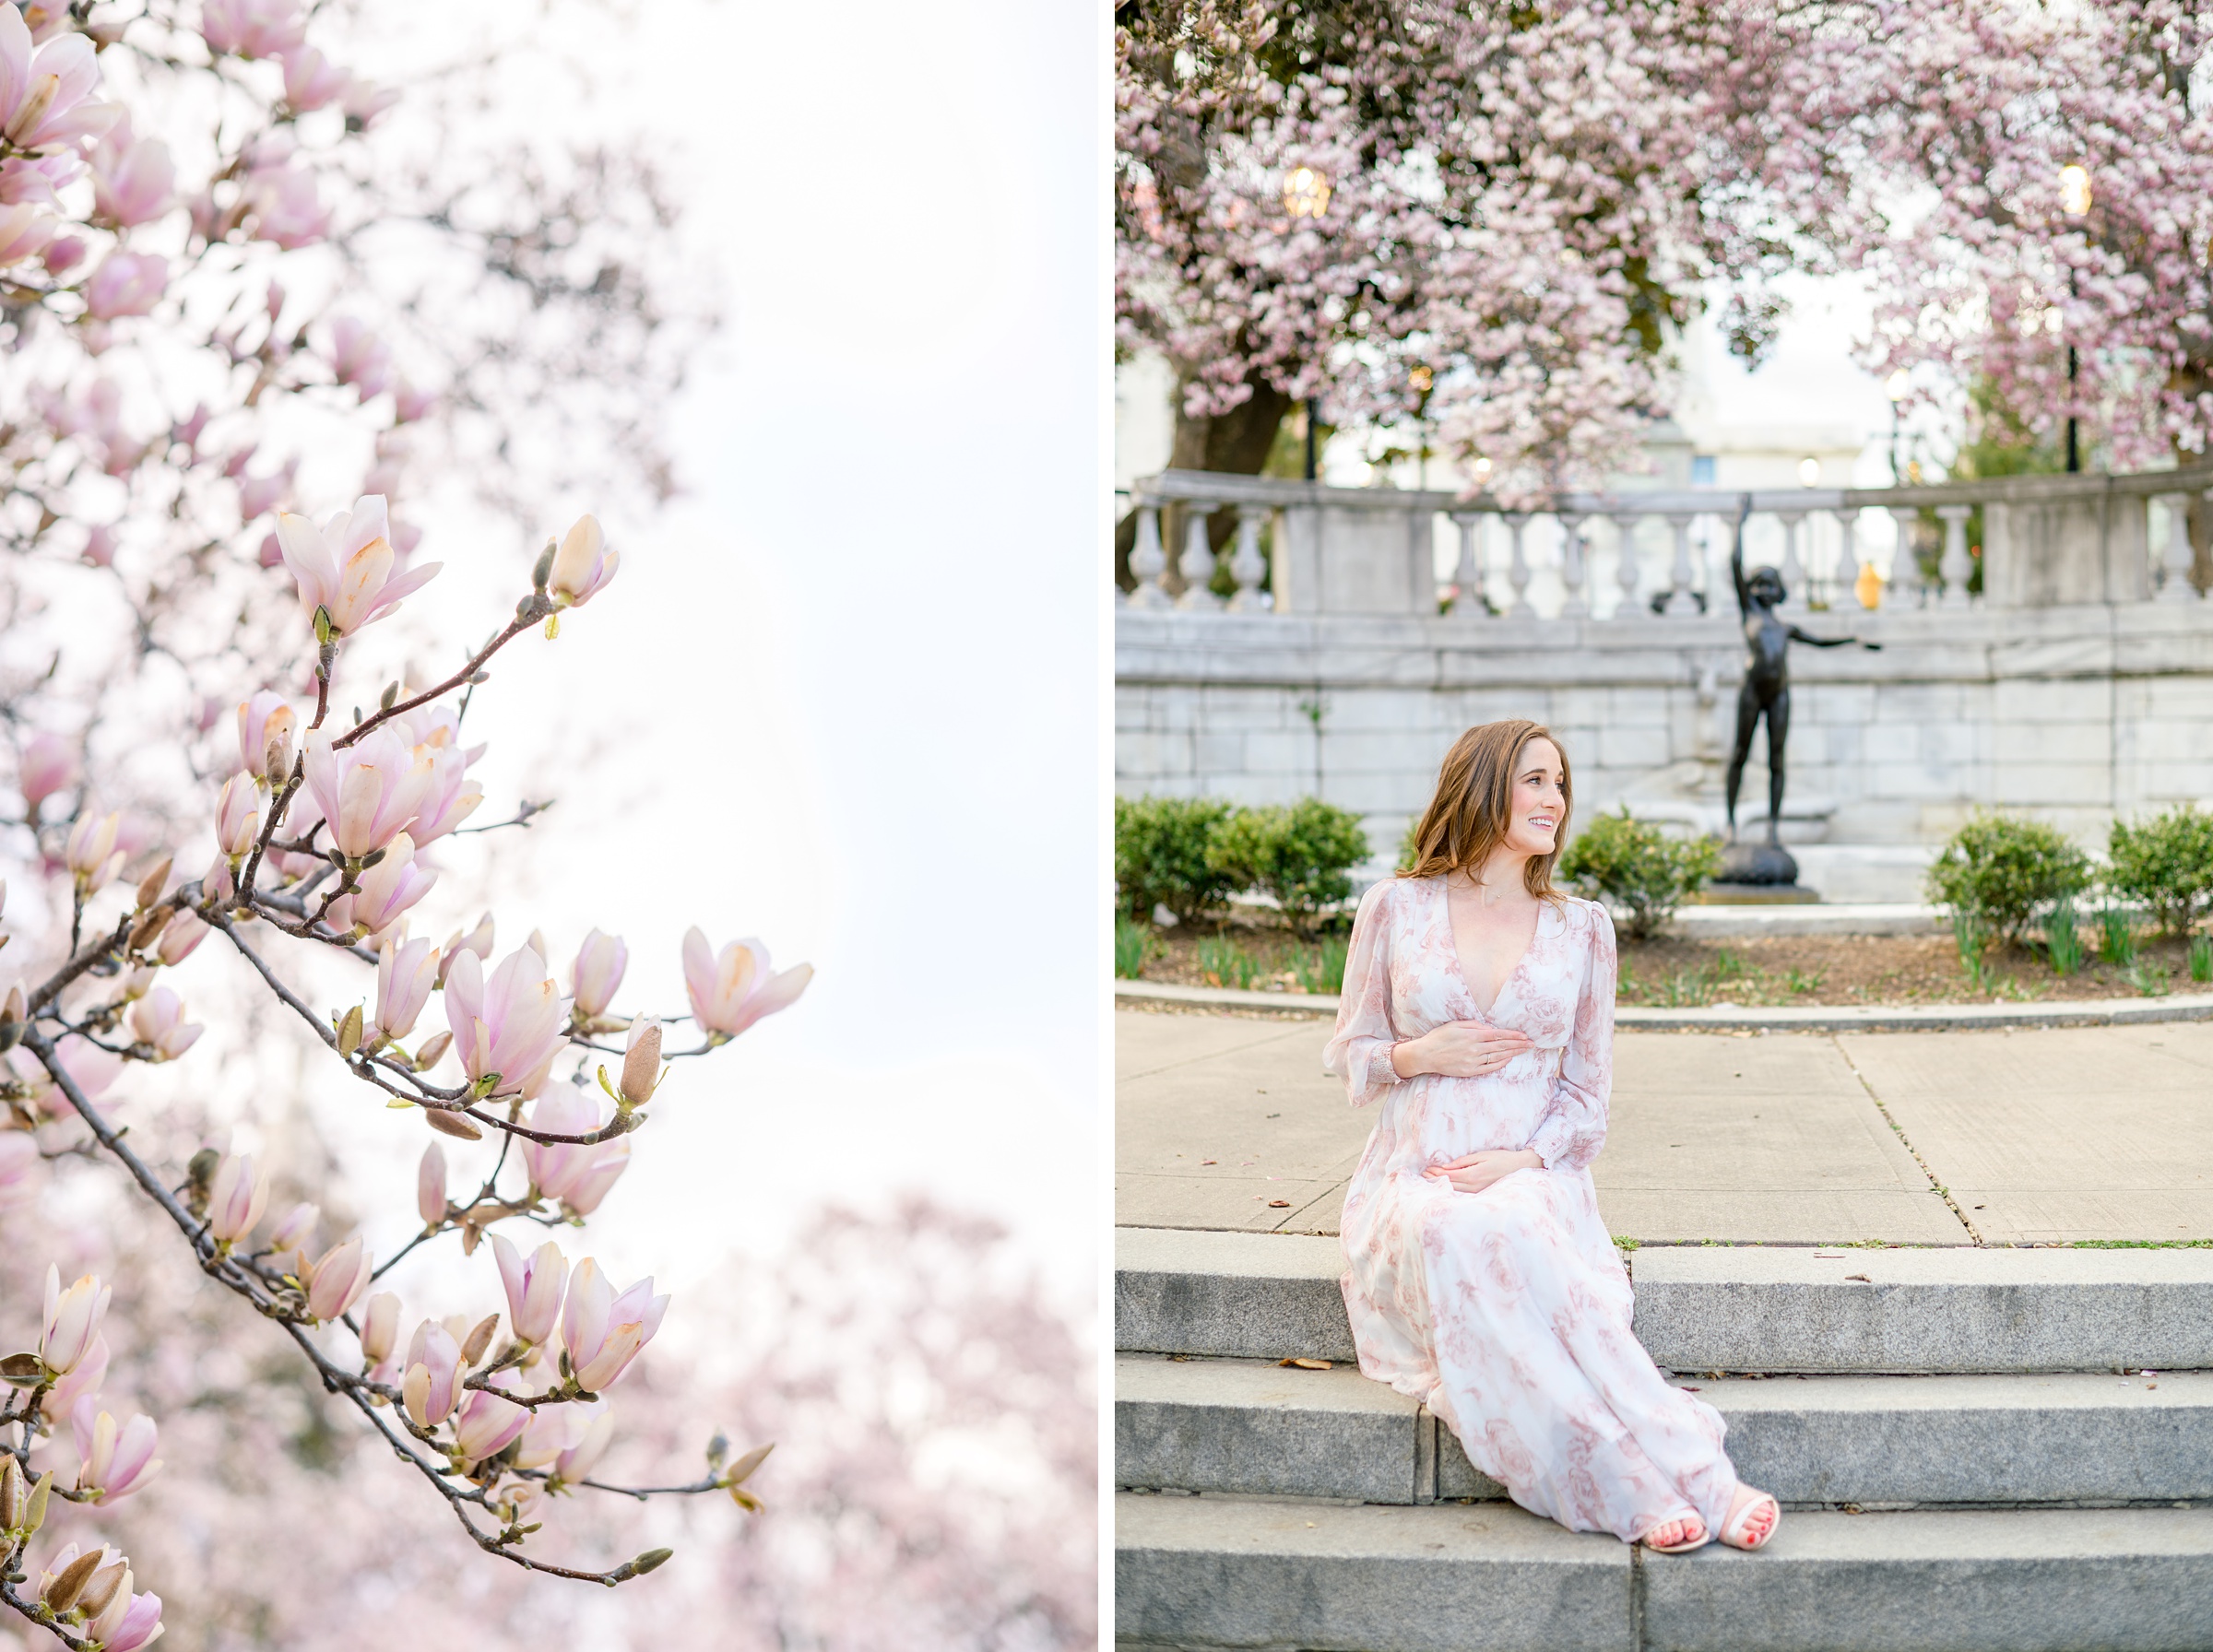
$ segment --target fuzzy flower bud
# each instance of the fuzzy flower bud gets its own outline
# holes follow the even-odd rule
[[[269,1184],[266,1170],[257,1170],[250,1154],[226,1154],[218,1165],[210,1187],[208,1219],[210,1234],[220,1243],[234,1245],[252,1231],[263,1215],[268,1197]]]
[[[336,1320],[345,1314],[365,1291],[373,1273],[372,1262],[361,1239],[356,1235],[330,1248],[311,1266],[303,1278],[310,1313],[319,1321]]]
[[[158,1061],[174,1060],[186,1053],[206,1029],[200,1024],[184,1021],[183,1005],[176,994],[167,987],[156,987],[133,1006],[129,1019],[136,1039],[154,1048]]]
[[[683,974],[695,1021],[719,1042],[740,1035],[758,1021],[792,1004],[800,995],[812,976],[811,965],[802,964],[778,974],[774,973],[768,951],[756,938],[732,941],[716,956],[702,931],[695,926],[687,932],[682,948]]]
[[[156,1424],[145,1415],[135,1415],[127,1425],[119,1427],[112,1413],[95,1410],[89,1396],[77,1403],[72,1421],[75,1442],[81,1465],[76,1484],[78,1491],[94,1493],[92,1501],[101,1503],[128,1494],[143,1486],[162,1466],[152,1455],[159,1442]]]
[[[459,1397],[461,1372],[460,1348],[454,1336],[440,1324],[426,1319],[415,1331],[408,1348],[402,1386],[406,1410],[418,1427],[434,1427],[451,1414]]]
[[[66,1375],[90,1352],[112,1292],[91,1273],[78,1278],[65,1292],[60,1284],[58,1268],[50,1265],[44,1287],[43,1328],[39,1353],[45,1370],[52,1375]]]
[[[628,950],[620,937],[603,935],[595,928],[585,938],[571,971],[575,1014],[586,1020],[595,1019],[606,1012],[626,972]]]
[[[567,1263],[557,1245],[549,1240],[526,1259],[503,1234],[491,1234],[494,1256],[506,1293],[511,1328],[517,1340],[533,1345],[546,1343],[555,1328],[567,1275]]]
[[[562,1341],[579,1387],[598,1391],[615,1382],[658,1329],[670,1298],[653,1294],[651,1277],[618,1293],[601,1273],[595,1259],[587,1257],[574,1268],[562,1320]]]
[[[633,1106],[642,1105],[650,1100],[658,1084],[663,1038],[663,1028],[649,1019],[640,1019],[631,1029],[619,1090],[622,1100]]]

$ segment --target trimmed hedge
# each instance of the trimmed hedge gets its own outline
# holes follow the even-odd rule
[[[1719,844],[1710,837],[1686,838],[1670,833],[1659,825],[1633,818],[1625,804],[1619,812],[1597,815],[1569,844],[1557,864],[1561,878],[1616,910],[1630,938],[1647,939],[1663,928],[1679,906],[1710,879],[1718,867]]]
[[[2186,803],[2133,825],[2115,820],[2109,840],[2110,867],[2104,880],[2112,892],[2145,908],[2163,935],[2185,934],[2213,899],[2213,818]]]
[[[1118,909],[1146,922],[1156,905],[1165,906],[1183,921],[1213,914],[1234,892],[1262,891],[1275,900],[1291,927],[1303,937],[1312,934],[1326,910],[1347,899],[1354,890],[1350,871],[1369,857],[1369,846],[1358,816],[1309,796],[1286,807],[1239,808],[1220,798],[1116,798],[1116,870]]]
[[[2001,813],[1982,813],[1973,818],[1946,844],[1926,876],[1925,886],[1934,903],[1950,908],[1956,924],[1984,930],[2001,941],[2015,941],[2041,913],[2080,894],[2092,880],[2087,855],[2054,828],[2026,818]]]
[[[1118,909],[1149,925],[1155,906],[1164,906],[1187,922],[1217,910],[1237,886],[1209,858],[1213,839],[1231,812],[1231,804],[1220,799],[1145,796],[1131,800],[1118,796],[1115,801],[1115,867]]]

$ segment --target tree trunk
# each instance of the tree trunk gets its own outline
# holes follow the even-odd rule
[[[1184,390],[1190,375],[1179,372],[1176,395],[1176,419],[1168,467],[1255,477],[1262,472],[1283,422],[1293,405],[1291,397],[1267,385],[1257,385],[1246,402],[1220,416],[1193,418],[1184,412]],[[1177,567],[1182,551],[1182,512],[1172,509],[1163,513],[1161,531],[1169,566],[1164,584],[1172,592],[1180,594],[1183,585]],[[1116,537],[1116,581],[1125,591],[1134,587],[1128,562],[1134,540],[1136,514],[1133,509],[1118,520]],[[1218,509],[1208,517],[1208,542],[1218,557],[1237,528],[1235,509]]]

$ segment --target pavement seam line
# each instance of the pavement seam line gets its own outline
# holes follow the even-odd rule
[[[1199,1063],[1232,1056],[1243,1055],[1261,1046],[1294,1035],[1299,1029],[1289,1029],[1268,1037],[1257,1038],[1250,1043],[1225,1049],[1179,1058],[1158,1067],[1127,1074],[1118,1074],[1115,1081],[1117,1086]]]
[[[1968,1233],[1976,1246],[1982,1247],[1986,1243],[1974,1225],[1890,1113],[1866,1075],[1858,1068],[1838,1034],[1830,1033],[1829,1039],[1880,1115],[1921,1168],[1930,1184]]]

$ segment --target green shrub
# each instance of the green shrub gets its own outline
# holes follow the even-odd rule
[[[2185,804],[2133,825],[2115,820],[2109,840],[2110,867],[2106,880],[2115,894],[2142,904],[2163,935],[2184,934],[2213,896],[2213,817]]]
[[[1303,938],[1311,935],[1323,910],[1347,899],[1354,890],[1349,872],[1371,853],[1359,816],[1309,796],[1286,807],[1239,808],[1215,831],[1209,862],[1227,881],[1227,887],[1262,891],[1273,897],[1293,930]]]
[[[1231,814],[1231,805],[1221,799],[1146,796],[1133,799],[1117,796],[1115,815],[1115,871],[1119,909],[1140,921],[1149,920],[1156,905],[1165,906],[1185,922],[1215,911],[1240,885],[1216,867],[1210,853],[1216,833]]]
[[[1144,967],[1157,948],[1156,937],[1149,925],[1118,914],[1115,930],[1115,972],[1117,978],[1135,980],[1142,977]]]
[[[1618,910],[1632,938],[1649,938],[1668,922],[1678,906],[1711,877],[1718,864],[1719,847],[1712,838],[1681,838],[1654,823],[1635,819],[1625,806],[1618,814],[1600,814],[1571,842],[1557,866],[1563,879]]]
[[[1931,899],[2000,941],[2014,941],[2041,910],[2079,893],[2089,881],[2088,856],[2053,828],[2024,818],[1987,812],[1970,820],[1944,846],[1925,878]]]

